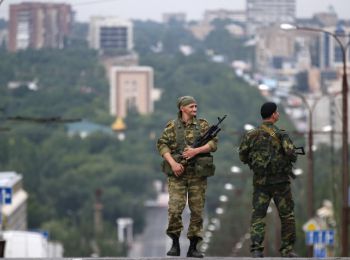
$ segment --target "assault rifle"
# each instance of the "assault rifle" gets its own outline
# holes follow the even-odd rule
[[[219,126],[224,120],[227,116],[228,115],[224,115],[222,118],[218,117],[218,123],[215,125],[213,125],[206,131],[204,135],[197,138],[194,142],[191,147],[194,148],[200,147],[204,145],[217,136],[217,134],[221,131],[221,127],[220,129]],[[194,159],[197,157],[202,156],[207,154],[200,154],[202,155],[198,155],[188,160],[182,158],[182,159],[180,163],[185,166],[185,165],[192,164],[194,163]]]
[[[294,150],[297,155],[305,155],[305,152],[304,147],[301,146],[299,147],[294,146]],[[296,179],[297,176],[292,172],[291,174],[290,172],[290,176],[292,179]]]
[[[197,138],[194,143],[193,142],[192,148],[196,148],[204,145],[217,136],[217,135],[221,130],[221,128],[219,128],[219,125],[224,121],[227,116],[228,115],[224,115],[222,118],[218,117],[218,122],[216,125],[212,125],[203,136]]]
[[[300,146],[302,147],[296,147],[294,146],[295,153],[299,155],[305,155],[304,147]]]

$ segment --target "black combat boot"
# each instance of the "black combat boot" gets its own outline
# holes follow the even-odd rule
[[[180,250],[179,237],[178,237],[175,235],[168,235],[171,237],[172,241],[172,246],[168,252],[167,253],[168,256],[180,256]]]
[[[262,251],[258,250],[254,250],[253,252],[252,250],[252,257],[255,258],[263,258],[264,256]]]
[[[197,245],[200,240],[200,238],[198,237],[194,237],[190,239],[190,245],[187,253],[187,257],[192,257],[201,258],[205,257],[197,250]]]

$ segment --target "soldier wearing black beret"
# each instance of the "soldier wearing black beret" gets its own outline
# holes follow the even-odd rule
[[[277,111],[277,105],[273,102],[268,102],[264,103],[261,107],[260,114],[261,112],[261,117],[264,119],[268,118],[274,113]]]
[[[281,243],[280,252],[282,257],[297,257],[293,250],[296,237],[294,210],[294,202],[292,196],[290,184],[290,176],[293,176],[292,167],[297,158],[293,143],[286,132],[278,128],[275,124],[279,119],[280,115],[276,104],[272,102],[266,102],[261,107],[260,112],[263,122],[259,127],[248,132],[244,136],[240,145],[239,152],[240,160],[244,163],[249,165],[250,169],[254,172],[253,179],[253,183],[254,189],[252,203],[253,209],[251,217],[251,226],[250,230],[251,236],[251,251],[253,257],[263,257],[263,245],[265,229],[265,218],[271,199],[273,199],[279,213],[281,224]]]

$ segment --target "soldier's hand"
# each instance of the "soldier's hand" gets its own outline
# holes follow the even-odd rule
[[[188,160],[196,156],[198,153],[196,148],[186,147],[182,155],[184,159],[185,158],[187,160]]]
[[[171,165],[172,170],[177,178],[178,177],[184,172],[184,166],[182,164],[175,162],[175,163]]]

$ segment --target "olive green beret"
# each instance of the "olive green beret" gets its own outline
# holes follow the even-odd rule
[[[181,96],[183,97],[179,97],[177,101],[177,106],[179,110],[181,106],[186,106],[193,103],[197,103],[195,99],[191,96]]]

